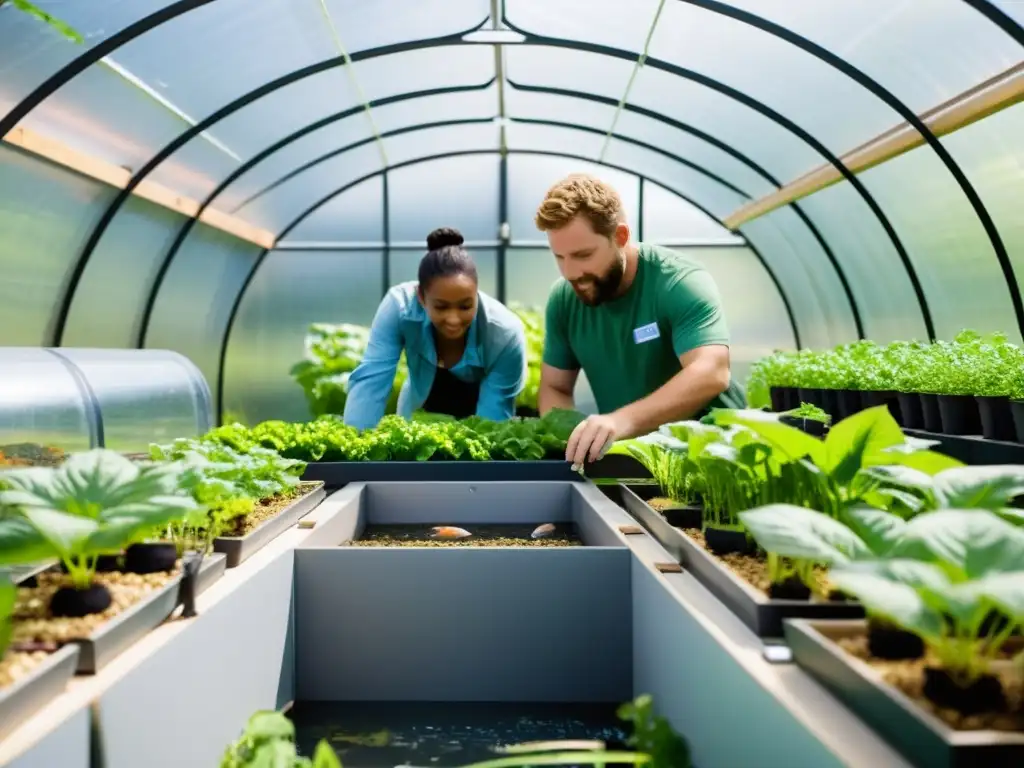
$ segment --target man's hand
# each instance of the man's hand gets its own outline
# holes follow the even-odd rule
[[[618,414],[591,415],[577,426],[568,440],[566,451],[566,460],[571,461],[574,467],[581,467],[585,461],[593,462],[602,457],[616,440],[629,430]]]

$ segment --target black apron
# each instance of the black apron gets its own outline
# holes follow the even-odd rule
[[[476,413],[480,390],[480,382],[468,383],[460,379],[445,368],[438,366],[435,370],[435,375],[432,387],[426,400],[420,409],[430,413],[444,414],[460,419],[471,416]]]

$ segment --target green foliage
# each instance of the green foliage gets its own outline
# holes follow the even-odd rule
[[[304,423],[268,421],[250,428],[238,424],[221,427],[211,431],[203,440],[224,444],[244,453],[260,446],[272,449],[283,456],[304,461],[409,461],[448,460],[463,461],[540,459],[551,453],[563,452],[573,429],[584,417],[579,412],[554,409],[542,418],[516,418],[503,422],[493,422],[473,416],[461,421],[434,415],[419,415],[408,421],[396,415],[385,416],[375,428],[359,431],[330,416]]]
[[[340,761],[326,739],[319,742],[312,760],[298,755],[295,740],[295,725],[284,715],[275,711],[258,711],[251,716],[243,734],[236,742],[229,746],[221,760],[220,768],[342,768]]]
[[[10,0],[13,7],[33,17],[54,29],[66,38],[72,42],[80,44],[84,42],[83,37],[75,30],[64,22],[47,13],[33,3],[28,0]],[[0,6],[4,5],[2,0],[0,0]]]
[[[770,387],[791,387],[940,394],[1024,397],[1024,350],[1008,341],[1004,334],[995,333],[985,336],[970,330],[963,330],[953,340],[930,343],[898,341],[882,346],[870,341],[860,341],[821,351],[778,352],[754,364],[748,384],[748,403],[755,408],[770,407]]]
[[[364,356],[369,337],[369,328],[351,324],[313,323],[309,328],[304,342],[305,358],[291,367],[289,373],[302,388],[313,417],[343,414],[348,392],[348,379]],[[524,323],[527,351],[527,381],[517,400],[517,406],[537,410],[544,333],[543,316],[536,309],[513,304],[509,307]],[[385,413],[392,414],[396,412],[399,393],[409,375],[404,352],[399,361]]]
[[[55,558],[64,562],[75,588],[86,588],[92,583],[97,555],[119,553],[124,547],[153,529],[184,518],[199,508],[194,499],[180,489],[187,469],[180,463],[136,464],[112,450],[97,449],[84,453],[74,454],[60,467],[37,467],[9,469],[0,473],[4,488],[0,493],[0,506],[11,508],[0,519],[0,564],[23,564]]]
[[[13,616],[16,600],[16,586],[5,577],[0,574],[0,661],[4,657],[13,632]]]

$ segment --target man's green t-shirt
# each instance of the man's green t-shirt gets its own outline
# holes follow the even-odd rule
[[[698,347],[715,344],[728,345],[730,340],[717,286],[701,264],[671,249],[640,243],[637,276],[625,295],[592,308],[579,299],[568,282],[560,278],[550,293],[546,309],[544,363],[563,370],[583,369],[591,386],[599,412],[608,413],[650,395],[681,370],[680,356]],[[742,407],[737,385],[732,385],[708,407]]]

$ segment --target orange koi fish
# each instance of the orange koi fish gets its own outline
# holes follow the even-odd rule
[[[468,537],[472,535],[470,532],[462,528],[449,526],[434,526],[432,530],[431,538],[438,539],[460,539]]]

